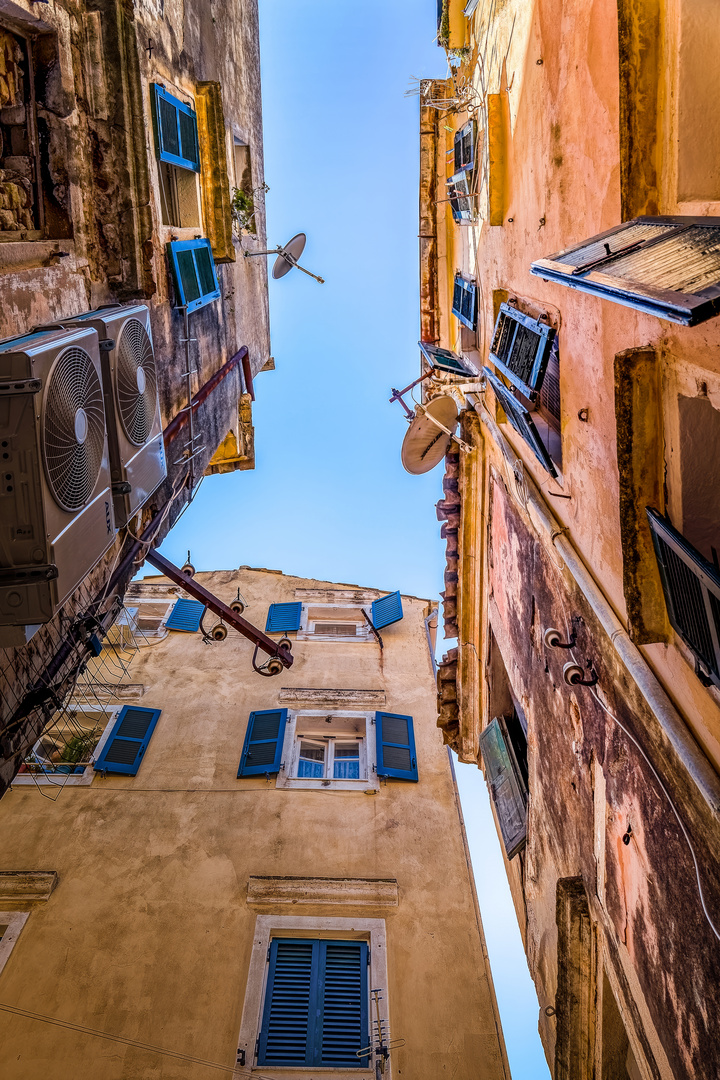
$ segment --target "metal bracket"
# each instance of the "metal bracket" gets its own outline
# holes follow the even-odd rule
[[[4,396],[7,395],[35,394],[42,389],[42,380],[34,378],[29,379],[6,381],[0,382],[0,395]]]
[[[384,648],[382,638],[378,631],[373,624],[370,618],[364,608],[361,608],[362,613],[370,629],[377,640],[379,644],[381,650]]]
[[[48,581],[58,578],[58,567],[52,563],[43,565],[7,568],[0,568],[0,587],[17,586],[31,584],[40,581]]]

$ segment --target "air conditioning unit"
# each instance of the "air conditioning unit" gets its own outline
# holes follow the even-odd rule
[[[62,326],[90,326],[99,333],[114,501],[115,517],[118,528],[126,524],[138,511],[166,477],[167,471],[161,423],[156,370],[148,308],[144,305],[131,304],[104,307],[63,321]]]
[[[109,547],[116,534],[113,506],[98,334],[90,327],[82,329],[41,331],[0,343],[0,647],[24,644],[40,624],[48,622],[72,592],[83,581]]]

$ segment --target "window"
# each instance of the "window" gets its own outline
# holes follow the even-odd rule
[[[527,835],[526,827],[528,782],[527,755],[527,736],[526,731],[515,709],[509,718],[495,717],[482,732],[480,738],[480,745],[486,777],[491,793],[507,858],[511,859],[525,846]]]
[[[167,250],[176,290],[176,307],[187,306],[188,312],[192,312],[220,298],[220,291],[210,243],[205,237],[186,241],[176,241],[167,243]]]
[[[531,449],[536,458],[551,476],[557,477],[558,473],[547,446],[539,430],[531,413],[532,403],[528,402],[528,407],[512,393],[490,369],[484,368],[485,376],[505,414],[507,420]],[[550,433],[546,432],[546,439]]]
[[[471,174],[467,172],[458,172],[446,181],[450,206],[454,220],[459,223],[472,221],[475,213],[475,202],[474,183]]]
[[[475,143],[476,127],[474,121],[470,121],[455,133],[453,151],[455,172],[474,168],[475,160]]]
[[[555,337],[555,329],[523,313],[511,305],[503,302],[497,318],[490,350],[490,360],[513,385],[532,401],[536,400],[544,383],[551,347]]]
[[[452,312],[462,325],[473,331],[476,331],[477,320],[476,285],[457,274],[454,281]]]
[[[545,278],[684,325],[694,325],[717,315],[720,310],[720,225],[715,218],[640,217],[532,264],[531,273]]]
[[[152,709],[135,706],[123,706],[102,744],[98,746],[98,752],[93,766],[95,771],[133,776],[137,773],[150,740],[161,713],[160,709]]]
[[[266,633],[298,633],[298,640],[349,641],[365,642],[375,640],[368,621],[378,630],[403,619],[402,599],[399,591],[375,599],[369,604],[327,603],[305,604],[301,602],[279,603],[270,605],[266,622]]]
[[[299,1066],[322,1068],[368,1068],[369,1057],[358,1057],[357,1052],[369,1045],[368,945],[365,941],[317,940],[298,938],[273,938],[270,942],[268,975],[257,1057],[258,1066]]]
[[[704,678],[720,687],[720,569],[710,563],[666,519],[649,507],[647,512],[669,618],[672,625],[696,658],[696,669]]]
[[[6,964],[30,913],[18,911],[2,911],[0,915],[0,973]]]
[[[197,117],[192,108],[157,84],[151,84],[151,98],[159,176],[162,220],[165,225],[177,227],[200,227],[199,195],[197,174],[200,170]]]
[[[296,715],[289,731],[289,763],[288,774],[291,779],[334,781],[361,781],[365,784],[369,783],[374,762],[368,768],[368,718],[366,714],[340,715],[315,713]]]
[[[471,362],[464,357],[450,350],[444,349],[426,342],[418,342],[424,358],[432,369],[467,378],[476,378],[478,374]]]

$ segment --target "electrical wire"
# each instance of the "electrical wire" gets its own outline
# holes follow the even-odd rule
[[[99,1030],[46,1015],[26,1010],[0,1002],[0,1010],[21,1017],[119,1043],[183,1061],[222,1071],[230,1075],[242,1075],[251,1076],[257,1080],[271,1080],[273,1079],[258,1073],[253,1069],[236,1065],[230,1066],[186,1054]]]

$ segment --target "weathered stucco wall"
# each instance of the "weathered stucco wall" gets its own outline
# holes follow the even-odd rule
[[[66,788],[52,804],[33,788],[16,786],[0,803],[0,869],[54,868],[59,881],[48,902],[35,905],[0,979],[0,1002],[233,1067],[257,911],[293,914],[292,905],[247,905],[249,876],[398,879],[398,906],[304,905],[298,915],[386,919],[389,980],[387,995],[392,1035],[406,1042],[391,1055],[392,1076],[432,1080],[446,1073],[460,1080],[509,1080],[479,918],[474,901],[447,753],[436,728],[433,678],[425,628],[428,602],[404,596],[404,619],[383,631],[384,651],[374,642],[296,641],[293,668],[267,680],[251,671],[252,646],[232,631],[224,643],[204,646],[199,634],[172,633],[162,642],[142,648],[129,677],[146,688],[140,703],[163,711],[136,778],[96,775],[90,787]],[[280,788],[273,777],[236,778],[249,712],[276,706],[282,688],[383,690],[386,710],[414,716],[420,782],[382,781],[376,793]],[[40,1080],[50,1068],[57,1079],[76,1077],[79,1061],[86,1072],[104,1080],[134,1076],[200,1077],[200,1066],[1,1012],[4,1072],[9,1080]],[[263,627],[269,603],[295,600],[295,588],[334,588],[327,583],[244,569],[198,575],[203,584],[229,603],[239,586],[248,603],[244,616]]]

